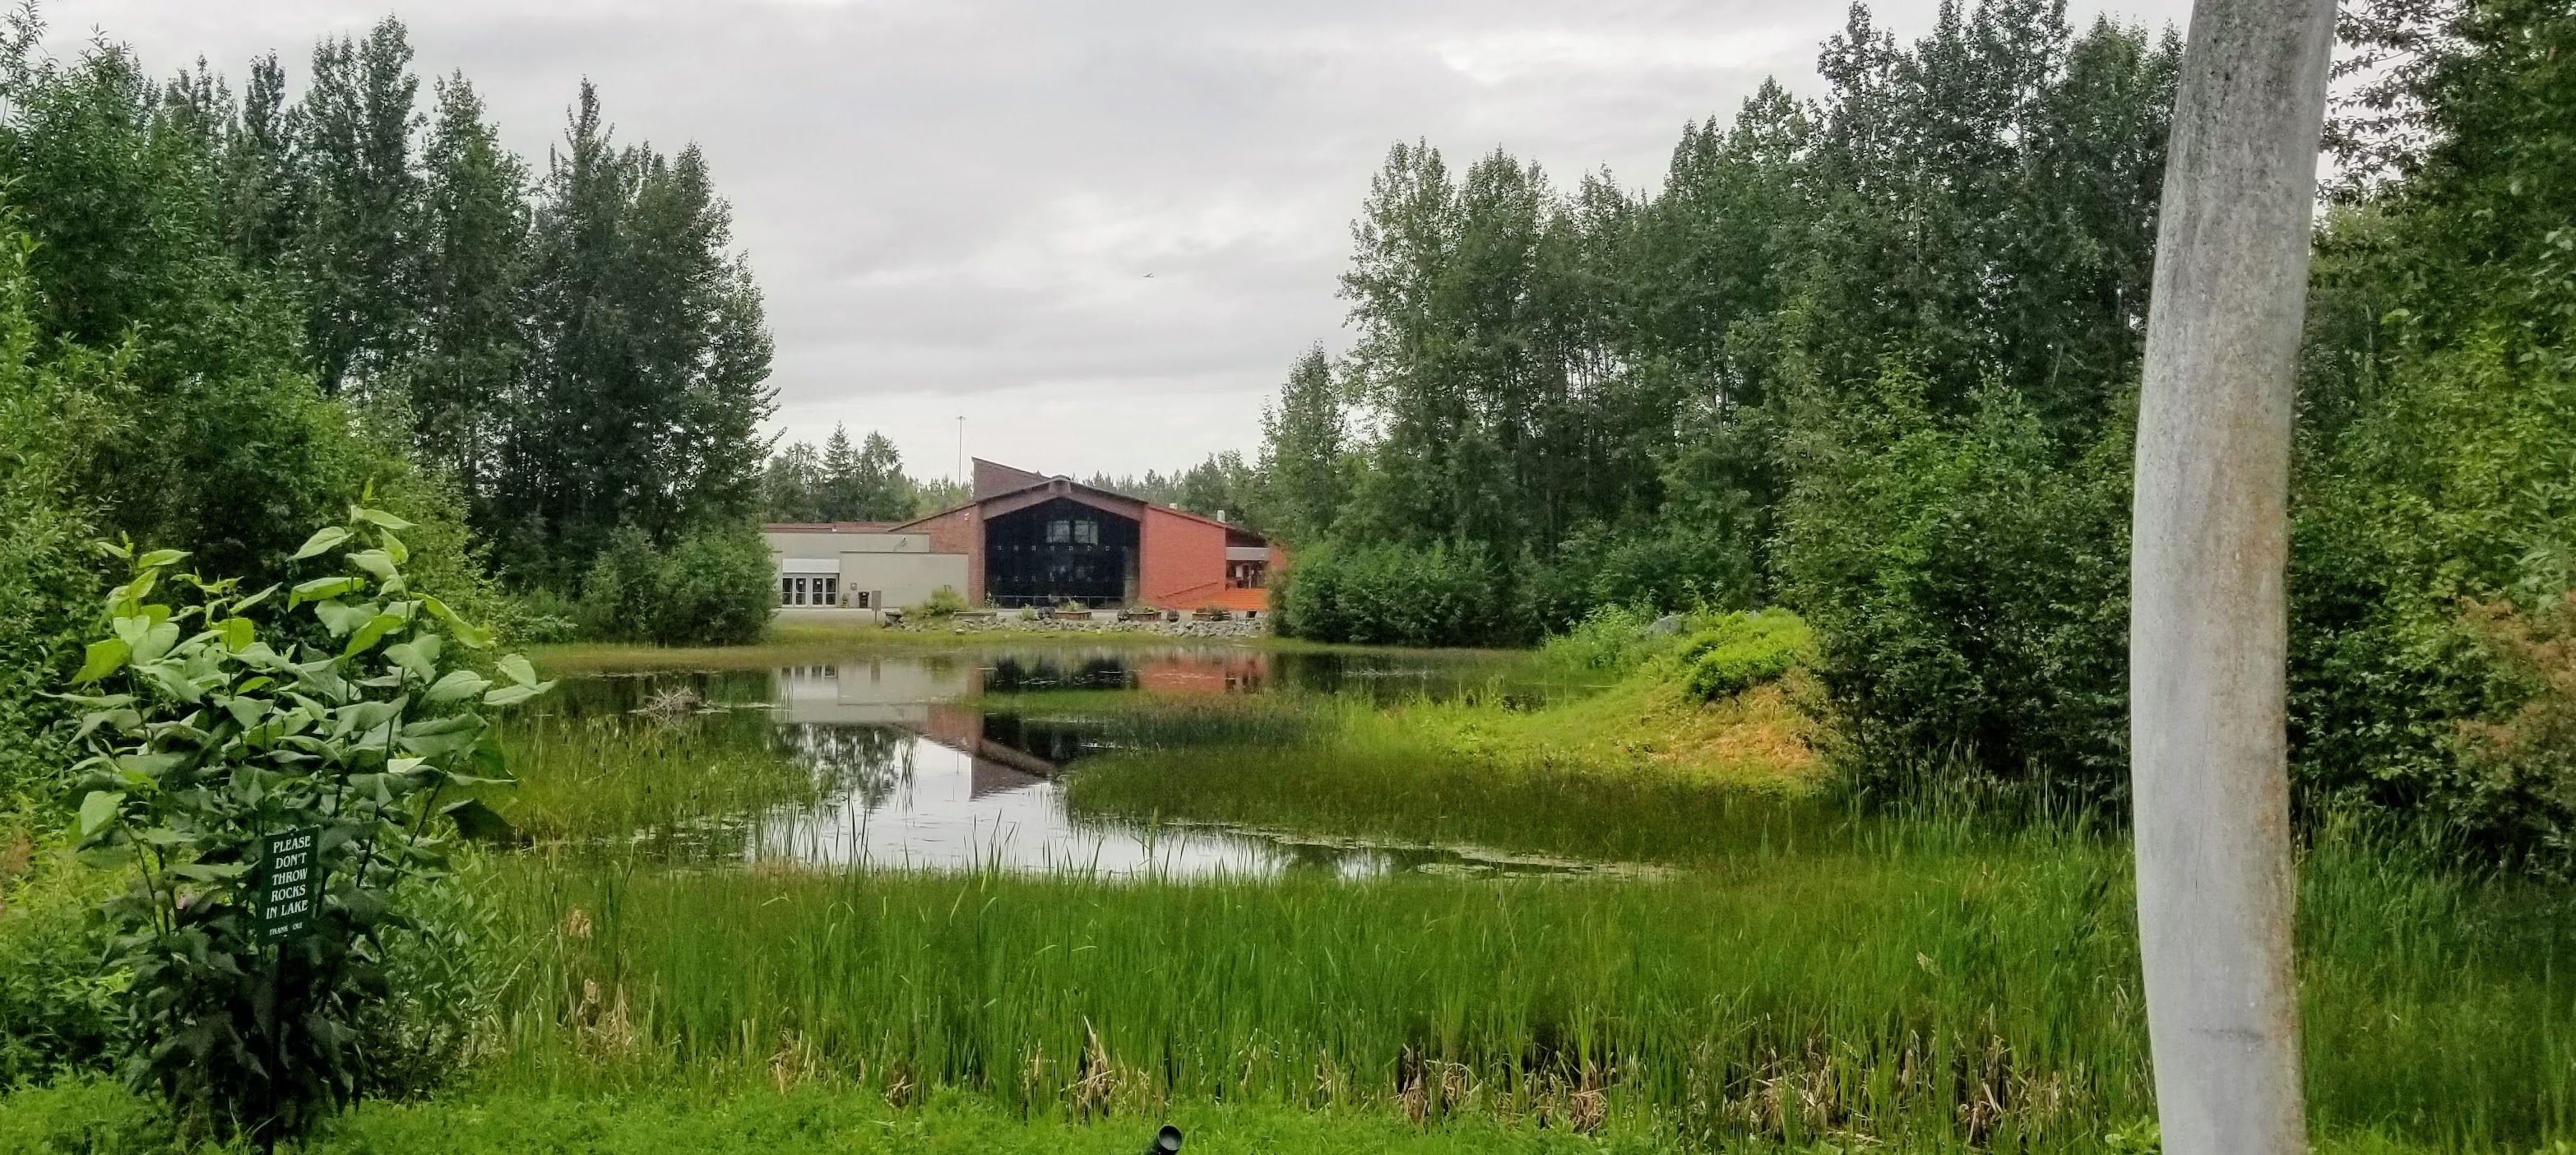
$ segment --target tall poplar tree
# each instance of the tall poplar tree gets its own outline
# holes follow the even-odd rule
[[[448,470],[478,505],[488,503],[497,440],[506,424],[520,417],[506,408],[529,353],[521,312],[526,280],[529,219],[526,165],[501,145],[478,94],[461,73],[437,82],[437,110],[423,154],[416,297],[420,340],[403,373],[417,447],[424,457]]]
[[[409,353],[417,320],[413,294],[421,242],[418,232],[421,175],[413,163],[413,135],[423,121],[416,108],[417,78],[409,72],[412,54],[403,25],[388,16],[362,40],[323,41],[314,49],[312,86],[301,103],[298,167],[304,184],[302,224],[293,262],[309,296],[308,338],[320,386],[327,396],[376,381]]]
[[[505,564],[537,580],[565,583],[583,570],[616,530],[630,527],[666,546],[694,528],[755,517],[761,505],[761,471],[768,447],[757,431],[775,405],[767,377],[772,350],[758,291],[745,261],[730,253],[730,208],[714,193],[701,152],[694,145],[669,158],[647,147],[617,148],[593,87],[585,81],[568,120],[566,141],[552,154],[531,225],[528,312],[535,355],[521,386],[490,512]]]
[[[233,258],[249,268],[276,269],[293,247],[301,218],[302,189],[298,187],[294,110],[286,101],[286,76],[275,52],[252,60],[237,117],[226,137],[223,158],[225,234]]]
[[[1287,540],[1301,543],[1319,540],[1329,531],[1345,495],[1344,430],[1341,404],[1332,379],[1332,365],[1319,345],[1306,351],[1292,367],[1275,405],[1265,407],[1263,416],[1264,446],[1259,468],[1266,481],[1267,522]]]

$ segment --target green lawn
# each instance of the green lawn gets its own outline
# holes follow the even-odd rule
[[[1614,1118],[1585,1135],[1556,1120],[1500,1120],[1479,1116],[1423,1121],[1384,1111],[1321,1111],[1271,1104],[1182,1103],[1152,1115],[1115,1114],[1086,1121],[1059,1116],[1027,1118],[986,1100],[945,1091],[899,1108],[870,1090],[811,1087],[713,1097],[650,1090],[576,1097],[465,1090],[424,1103],[364,1105],[337,1121],[303,1148],[303,1155],[1105,1155],[1136,1155],[1164,1122],[1182,1128],[1191,1155],[1680,1155],[1713,1150],[1652,1119]],[[169,1127],[145,1102],[106,1085],[91,1083],[0,1094],[0,1150],[13,1155],[168,1155],[175,1149]],[[2405,1155],[2481,1148],[2407,1144],[2367,1130],[2315,1135],[2318,1155]],[[1890,1146],[1827,1138],[1797,1146],[1760,1142],[1726,1144],[1728,1151],[1918,1153],[1970,1151],[1954,1143]],[[2155,1151],[2153,1126],[2135,1119],[2088,1138],[2082,1149],[2117,1154]]]
[[[883,1152],[1009,1155],[1137,1155],[1166,1120],[1183,1129],[1188,1153],[1439,1155],[1661,1152],[1679,1149],[1653,1137],[1586,1137],[1560,1127],[1466,1119],[1423,1129],[1385,1113],[1317,1112],[1276,1106],[1178,1105],[1168,1115],[1111,1117],[1085,1122],[1059,1117],[1028,1120],[986,1101],[947,1092],[898,1110],[876,1092],[801,1089],[714,1098],[646,1092],[578,1098],[465,1093],[424,1104],[369,1104],[343,1118],[306,1148],[309,1155],[845,1155]],[[0,1096],[0,1149],[15,1155],[137,1155],[170,1151],[169,1131],[143,1103],[106,1086],[88,1085]]]

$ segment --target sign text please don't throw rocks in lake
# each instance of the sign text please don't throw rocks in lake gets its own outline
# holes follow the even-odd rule
[[[315,868],[316,829],[296,828],[263,836],[255,897],[260,938],[264,942],[279,942],[295,936],[309,927],[319,889]]]

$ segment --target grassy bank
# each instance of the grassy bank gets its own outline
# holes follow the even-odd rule
[[[1409,843],[1470,845],[1500,851],[1631,862],[1711,864],[1761,850],[1824,840],[1839,811],[1827,804],[1726,787],[1678,769],[1650,766],[1609,773],[1581,761],[1552,757],[1459,757],[1446,734],[1409,726],[1400,718],[1366,717],[1311,744],[1288,746],[1249,743],[1202,750],[1123,752],[1085,761],[1068,781],[1065,804],[1078,815],[1139,821],[1200,822]]]
[[[775,1084],[963,1090],[1036,1115],[1149,1117],[1176,1104],[1241,1101],[1433,1118],[1461,1115],[1521,1124],[1592,1116],[1648,1118],[1693,1140],[1846,1138],[2083,1149],[2102,1124],[2151,1113],[2124,845],[2074,833],[1992,839],[1918,823],[1853,830],[1837,850],[1798,849],[1661,881],[1608,879],[1473,883],[1444,879],[1116,884],[1063,878],[627,872],[516,862],[499,884],[526,962],[511,999],[507,1050],[488,1076],[517,1091],[580,1096],[680,1087],[715,1095]],[[2576,981],[2557,960],[2576,957],[2576,925],[2542,892],[2448,879],[2395,851],[2338,838],[2312,852],[2303,871],[2302,960],[2312,1108],[2320,1126],[2477,1150],[2576,1137]]]
[[[503,732],[501,739],[515,782],[481,789],[480,794],[525,839],[539,843],[618,841],[632,843],[656,857],[721,857],[739,836],[732,820],[770,807],[814,804],[833,794],[836,783],[783,754],[765,713],[745,711],[666,720],[627,714],[523,719]]]

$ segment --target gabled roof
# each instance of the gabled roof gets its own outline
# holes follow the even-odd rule
[[[1044,477],[977,459],[978,468],[987,466],[1038,479],[1027,483],[998,488],[947,508],[887,528],[902,530],[975,506],[1001,500],[1036,489],[1053,487],[1058,484],[1158,511],[1165,514],[1221,528],[1230,532],[1267,540],[1266,536],[1246,528],[1170,506],[1143,500],[1132,495],[1087,484],[1063,475]]]

